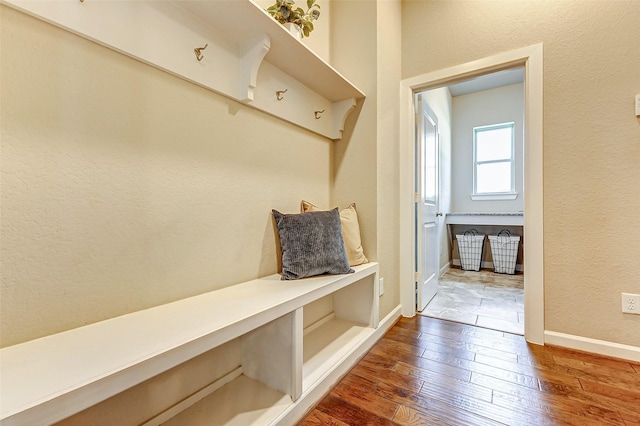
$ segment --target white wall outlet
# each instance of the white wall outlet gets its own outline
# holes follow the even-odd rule
[[[640,294],[622,293],[622,312],[625,313],[636,314],[640,315]]]
[[[384,278],[379,278],[379,296],[382,296],[384,293]]]

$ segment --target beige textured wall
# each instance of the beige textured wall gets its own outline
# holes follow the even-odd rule
[[[331,11],[332,33],[331,46],[332,65],[356,86],[366,94],[366,99],[359,102],[355,109],[347,118],[343,138],[334,143],[332,151],[332,205],[343,207],[352,202],[356,202],[363,246],[366,256],[373,261],[378,261],[376,242],[377,213],[376,180],[376,163],[377,159],[376,142],[377,71],[376,62],[376,9],[375,2],[333,1]],[[368,23],[357,28],[348,23],[356,13],[362,22]]]
[[[353,201],[357,203],[358,213],[362,231],[363,246],[368,259],[380,262],[380,277],[385,278],[385,293],[380,299],[380,316],[383,317],[399,304],[398,235],[398,197],[397,193],[398,177],[398,117],[400,66],[401,6],[400,1],[350,1],[334,0],[331,5],[331,24],[332,28],[331,49],[332,65],[367,95],[365,103],[359,103],[354,112],[348,117],[343,139],[334,145],[333,156],[333,177],[332,198],[335,205],[343,206]],[[353,16],[358,16],[359,25],[353,25]]]
[[[640,121],[635,116],[633,106],[634,96],[640,92],[640,47],[637,30],[640,19],[640,2],[632,0],[604,1],[407,1],[403,3],[402,73],[405,78],[475,60],[509,50],[543,42],[544,47],[544,254],[545,326],[547,330],[640,347],[640,316],[621,314],[621,292],[640,293],[638,274],[640,253]]]
[[[377,3],[378,83],[377,127],[377,211],[378,215],[377,238],[377,251],[381,266],[381,277],[385,277],[385,292],[380,301],[380,309],[381,317],[387,314],[399,304],[399,240],[398,229],[399,199],[397,193],[399,182],[399,174],[398,170],[399,158],[399,85],[401,74],[401,1],[382,1]]]
[[[276,119],[4,6],[1,12],[1,253],[0,335],[5,346],[277,272],[271,208],[297,213],[302,198],[325,204],[329,202],[331,141]]]

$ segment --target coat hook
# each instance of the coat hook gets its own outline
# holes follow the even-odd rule
[[[208,42],[204,47],[196,48],[194,50],[197,60],[200,61],[203,59],[203,55],[202,55],[201,51],[206,49],[208,46]]]
[[[321,118],[320,114],[324,113],[325,111],[324,109],[320,111],[316,111],[314,112],[315,114],[315,119],[319,119]]]
[[[284,89],[286,90],[276,91],[276,96],[278,101],[282,100],[284,98],[281,96],[284,92],[285,94],[288,90],[289,89]]]
[[[82,3],[86,0],[80,0],[81,4]]]

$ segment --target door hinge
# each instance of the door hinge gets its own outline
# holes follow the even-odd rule
[[[420,201],[420,194],[416,192],[415,194],[414,192],[414,203],[419,203]]]
[[[420,272],[416,272],[418,271],[414,272],[414,278],[416,283],[420,283],[421,281],[421,276]]]

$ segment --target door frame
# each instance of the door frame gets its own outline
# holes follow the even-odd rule
[[[524,91],[524,121],[525,134],[524,153],[524,249],[525,339],[531,343],[544,344],[544,285],[543,228],[543,44],[539,43],[474,61],[410,78],[401,81],[400,104],[399,190],[400,198],[399,212],[400,216],[400,298],[403,316],[412,318],[416,313],[414,274],[415,244],[415,207],[413,191],[415,179],[415,135],[414,96],[416,92],[437,88],[495,72],[517,67],[525,67]]]

